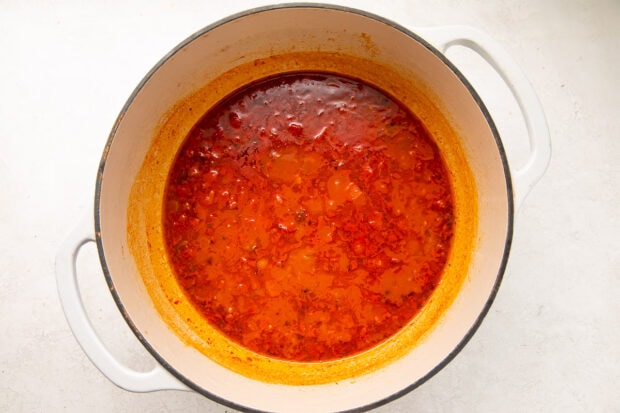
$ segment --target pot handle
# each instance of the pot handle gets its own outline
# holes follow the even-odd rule
[[[138,392],[148,392],[160,390],[189,390],[186,386],[173,376],[158,363],[151,371],[143,372],[135,371],[121,364],[109,351],[102,342],[93,327],[84,308],[78,285],[76,266],[76,259],[81,248],[86,244],[95,240],[93,217],[89,213],[81,221],[62,244],[56,256],[55,268],[58,292],[65,316],[74,335],[83,350],[94,365],[110,380],[118,386],[129,391]]]
[[[468,26],[444,26],[446,27],[428,28],[419,30],[420,35],[444,54],[452,46],[464,46],[479,54],[501,77],[508,87],[515,98],[523,115],[529,137],[530,154],[527,160],[523,166],[512,174],[515,206],[518,211],[527,195],[544,174],[550,161],[551,153],[551,140],[543,108],[532,86],[519,66],[500,44],[483,32]]]

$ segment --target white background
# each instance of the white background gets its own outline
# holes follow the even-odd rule
[[[620,114],[620,4],[617,0],[439,1],[341,1],[343,5],[366,9],[410,27],[465,24],[484,30],[503,45],[525,71],[545,108],[553,143],[553,157],[548,171],[519,212],[509,266],[495,303],[476,335],[454,361],[419,389],[376,411],[385,412],[432,411],[449,412],[620,411],[620,237]],[[106,412],[161,411],[216,412],[232,411],[195,393],[170,391],[134,395],[110,383],[88,360],[70,332],[57,297],[53,262],[61,242],[83,214],[91,214],[97,166],[108,134],[124,102],[147,71],[173,47],[195,31],[234,12],[267,3],[251,1],[44,1],[4,1],[0,1],[0,282],[0,412]],[[153,362],[127,328],[106,290],[93,244],[83,249],[78,264],[84,300],[98,332],[120,360],[139,369],[148,368]],[[528,149],[518,109],[492,82],[492,77],[473,55],[456,51],[454,57],[486,100],[503,134],[513,165],[517,165]]]

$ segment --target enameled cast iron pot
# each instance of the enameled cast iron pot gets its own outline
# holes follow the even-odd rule
[[[424,382],[452,359],[472,335],[487,312],[500,284],[511,242],[515,209],[544,172],[550,157],[549,136],[541,106],[525,77],[504,51],[479,31],[459,26],[411,31],[385,19],[352,9],[325,5],[293,4],[255,9],[220,21],[191,36],[160,61],[133,92],[113,128],[100,164],[96,189],[94,223],[90,216],[72,233],[56,258],[58,287],[65,314],[78,341],[94,364],[117,385],[134,392],[164,389],[192,389],[226,405],[247,410],[276,411],[340,411],[372,408],[402,395]],[[367,354],[336,363],[291,363],[250,357],[201,324],[171,277],[161,236],[161,204],[167,171],[186,132],[210,106],[242,85],[272,74],[304,70],[337,72],[371,82],[398,98],[423,120],[437,139],[452,177],[456,201],[456,234],[449,269],[428,306],[401,335]],[[123,366],[109,353],[94,332],[82,305],[75,274],[75,258],[81,246],[95,240],[108,285],[120,310],[133,332],[160,364],[150,372],[136,372]],[[466,46],[481,55],[503,78],[521,107],[529,134],[530,154],[525,166],[511,174],[500,138],[488,112],[475,91],[443,54],[452,45]]]

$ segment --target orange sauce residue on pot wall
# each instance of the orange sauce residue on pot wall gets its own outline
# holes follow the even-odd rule
[[[132,189],[128,212],[128,239],[130,249],[158,312],[179,337],[219,364],[248,377],[269,382],[300,385],[332,382],[363,375],[405,355],[433,326],[456,295],[467,273],[475,229],[477,208],[473,180],[458,143],[458,137],[429,98],[433,93],[376,63],[335,54],[304,54],[275,56],[233,69],[173,107],[163,121]],[[280,137],[268,135],[277,131],[265,128],[267,139],[249,152],[247,137],[233,133],[204,151],[206,157],[228,159],[209,163],[210,172],[193,181],[188,176],[198,171],[183,151],[195,151],[203,144],[199,135],[216,124],[197,124],[203,115],[213,108],[230,128],[240,127],[244,116],[216,105],[233,91],[264,77],[297,72],[339,73],[378,86],[403,104],[393,104],[384,120],[378,115],[381,109],[361,115],[366,133],[339,147],[312,117],[304,120],[282,117],[288,123],[272,127],[287,130]],[[374,131],[389,129],[395,117],[417,131],[411,135],[376,141],[369,138],[369,121],[379,125]],[[199,203],[186,210],[191,196],[197,195],[196,184],[204,189]],[[371,171],[382,169],[384,174],[394,174],[392,182],[378,176],[362,178]],[[415,189],[415,167],[419,178],[434,184]],[[180,167],[174,166],[174,156],[189,135],[188,143],[179,152]],[[297,142],[306,132],[315,140],[313,144]],[[330,83],[348,80],[341,77],[330,77]],[[172,169],[168,196],[165,181]],[[303,79],[295,75],[288,78],[292,84]],[[260,195],[268,197],[266,205],[255,198]],[[248,169],[242,158],[257,167]],[[414,160],[425,159],[426,169]],[[252,191],[242,183],[256,185]],[[358,157],[355,150],[367,153]]]

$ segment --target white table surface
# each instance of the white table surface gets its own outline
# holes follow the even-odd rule
[[[446,368],[412,393],[376,410],[382,412],[436,411],[445,412],[620,411],[620,183],[620,4],[617,0],[425,1],[381,1],[341,1],[345,5],[366,9],[408,26],[463,24],[479,27],[498,40],[523,68],[545,108],[554,145],[550,167],[517,216],[516,232],[506,275],[494,305],[474,338]],[[13,0],[0,2],[0,367],[0,412],[113,412],[160,411],[219,412],[232,411],[192,392],[170,391],[140,394],[123,391],[107,380],[85,357],[66,323],[56,292],[54,261],[60,243],[81,216],[92,212],[96,170],[107,136],[122,105],[142,77],[166,52],[195,31],[224,16],[264,3],[252,1],[164,1],[54,2]],[[98,332],[120,360],[137,368],[148,368],[153,362],[125,325],[107,291],[92,243],[81,252],[78,265],[84,300]],[[524,147],[523,126],[514,107],[488,102],[507,141],[515,165]],[[463,60],[483,90],[487,81],[472,56],[462,55]]]

